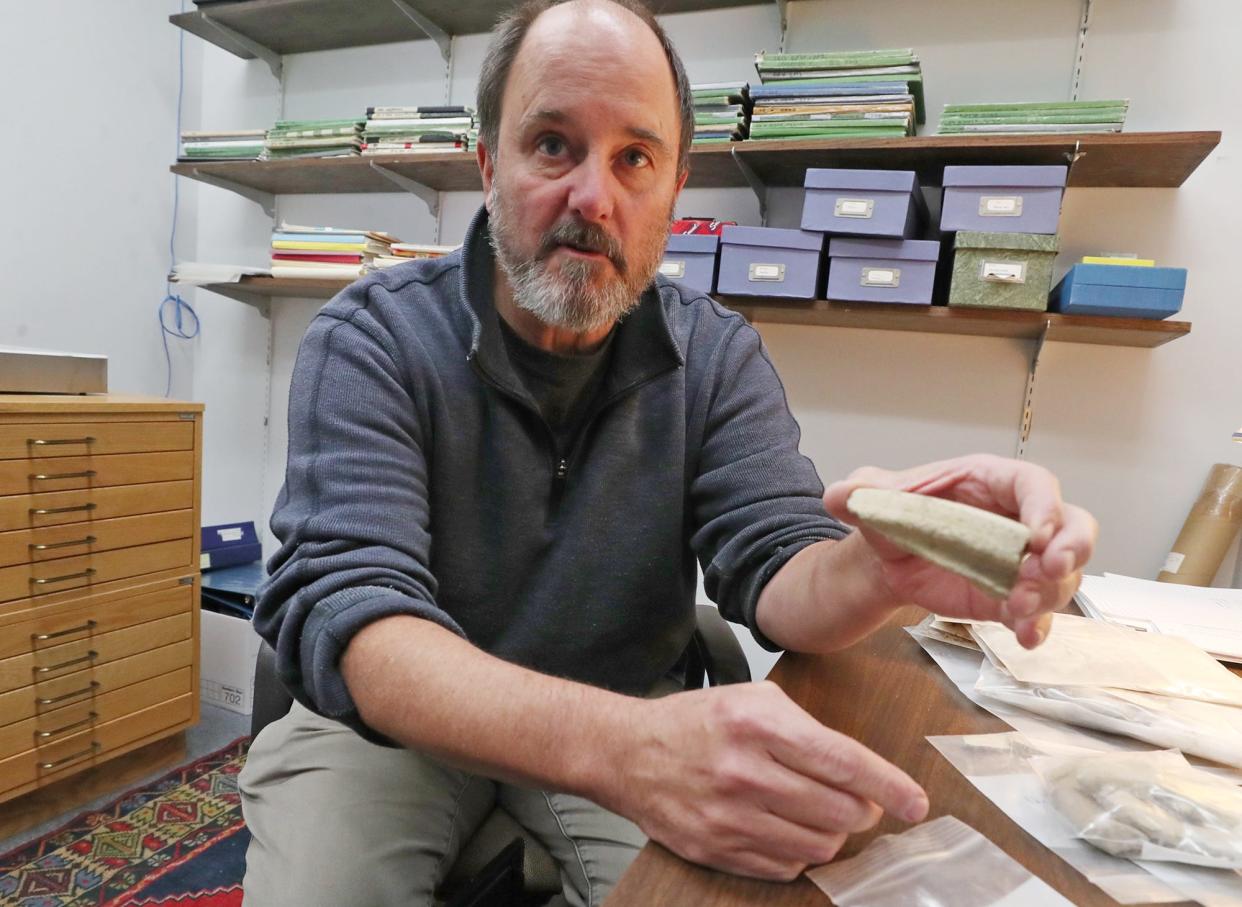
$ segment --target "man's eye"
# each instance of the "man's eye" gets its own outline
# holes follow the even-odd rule
[[[651,161],[647,154],[637,149],[631,149],[625,153],[625,159],[627,164],[634,167],[645,167],[650,165]]]
[[[564,152],[565,148],[565,144],[559,137],[550,135],[539,139],[536,146],[539,151],[550,156],[557,156]]]

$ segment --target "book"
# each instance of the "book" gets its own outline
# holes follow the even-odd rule
[[[271,273],[274,278],[295,279],[303,278],[324,279],[354,279],[361,276],[366,272],[362,266],[338,266],[319,269],[304,268],[295,266],[284,266],[274,265],[271,269]]]

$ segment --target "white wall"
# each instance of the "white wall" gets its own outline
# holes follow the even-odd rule
[[[1235,98],[1242,70],[1234,45],[1242,30],[1242,8],[1230,0],[1094,0],[1081,96],[1131,98],[1129,129],[1221,129],[1224,141],[1181,189],[1070,190],[1066,196],[1058,274],[1082,253],[1127,249],[1191,269],[1185,308],[1193,333],[1156,350],[1050,343],[1041,361],[1028,457],[1057,471],[1068,497],[1093,509],[1103,528],[1093,568],[1154,577],[1212,462],[1242,462],[1242,449],[1227,439],[1242,420],[1242,303],[1232,271],[1242,226],[1241,109]],[[0,66],[5,67],[7,211],[0,244],[8,286],[0,301],[0,342],[108,352],[116,390],[162,393],[165,372],[154,315],[163,287],[170,208],[178,32],[164,21],[179,3],[51,1],[24,5],[0,35]],[[803,446],[827,481],[867,462],[896,468],[976,449],[1011,455],[1015,448],[1030,343],[996,339],[761,325],[803,429]],[[789,51],[914,46],[923,59],[931,133],[946,101],[1031,100],[1069,97],[1081,0],[988,3],[983,0],[800,0],[790,5]],[[201,340],[174,348],[174,392],[208,403],[204,520],[266,519],[283,475],[288,380],[299,338],[320,302],[276,299],[268,321],[257,310],[211,294],[188,292],[204,323]],[[239,60],[190,36],[186,38],[185,129],[265,127],[283,111],[289,117],[351,115],[370,104],[443,102],[444,63],[430,41],[286,57],[283,92],[264,64]],[[438,225],[411,195],[291,196],[280,199],[278,215],[292,222],[383,228],[409,240],[458,241],[480,198],[477,193],[444,194]],[[754,78],[750,54],[780,42],[775,8],[757,6],[664,17],[695,81]],[[183,180],[178,250],[182,259],[263,263],[271,222],[256,205],[223,190]],[[758,223],[758,205],[748,190],[690,190],[678,210]],[[33,141],[34,127],[48,104],[108,143],[85,154],[57,141]],[[471,104],[486,36],[456,38],[449,101]],[[796,224],[801,199],[797,189],[773,192],[771,224]]]

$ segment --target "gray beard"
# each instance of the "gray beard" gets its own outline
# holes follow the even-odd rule
[[[607,280],[602,287],[591,283],[598,269],[606,267],[605,263],[573,260],[563,262],[556,274],[547,269],[546,256],[554,248],[550,235],[544,237],[540,252],[527,260],[514,255],[513,229],[507,217],[505,200],[498,184],[494,184],[490,211],[489,239],[494,253],[509,282],[515,304],[549,326],[577,333],[593,332],[621,320],[640,304],[643,291],[651,284],[658,269],[666,239],[663,233],[658,237],[659,245],[640,250],[638,259],[628,263],[616,248],[605,250],[617,269],[620,278]],[[574,232],[573,227],[557,226],[549,234],[564,230]]]

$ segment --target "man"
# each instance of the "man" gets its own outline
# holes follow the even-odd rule
[[[873,826],[883,811],[918,822],[929,806],[916,782],[856,742],[821,726],[769,683],[665,694],[693,630],[696,557],[712,599],[767,646],[826,652],[856,642],[910,600],[943,613],[1005,620],[1028,646],[1040,642],[1046,613],[1068,601],[1094,543],[1095,525],[1088,514],[1061,502],[1055,479],[1038,467],[980,455],[896,473],[865,469],[824,491],[811,464],[797,452],[798,430],[756,331],[707,298],[654,278],[675,200],[685,181],[694,120],[684,70],[663,33],[646,11],[605,0],[537,1],[499,25],[479,82],[479,160],[487,200],[458,254],[366,277],[329,304],[307,331],[292,384],[288,475],[271,524],[282,544],[256,618],[300,704],[256,739],[241,785],[252,835],[246,882],[248,904],[427,904],[464,840],[497,800],[546,844],[561,867],[567,903],[599,905],[647,836],[691,860],[743,874],[781,880],[833,857],[847,834]],[[962,580],[831,518],[860,484],[950,497],[1020,517],[1034,532],[1016,591],[1002,604],[985,598]]]

